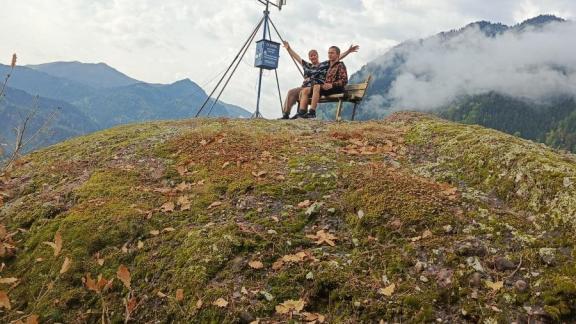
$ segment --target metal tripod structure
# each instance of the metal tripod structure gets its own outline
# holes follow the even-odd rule
[[[250,45],[254,40],[260,29],[263,25],[263,40],[272,40],[271,30],[270,26],[272,26],[278,37],[282,42],[284,41],[275,25],[270,18],[270,6],[277,7],[280,11],[286,0],[280,1],[277,4],[271,3],[270,0],[257,0],[265,6],[264,15],[258,23],[233,60],[223,75],[197,112],[195,117],[199,117],[203,110],[210,104],[207,115],[209,117],[213,109],[218,102],[222,94],[228,85],[233,76],[248,50]],[[262,118],[260,111],[260,104],[262,85],[263,72],[264,68],[260,67],[259,69],[258,90],[257,94],[256,109],[251,118]],[[281,108],[282,110],[282,99],[278,75],[277,68],[274,68]],[[292,58],[302,76],[304,75],[297,62]],[[219,88],[221,88],[216,98],[211,102],[214,95]]]

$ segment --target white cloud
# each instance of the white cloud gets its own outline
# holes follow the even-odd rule
[[[167,83],[187,77],[202,85],[221,72],[232,59],[262,14],[262,6],[255,0],[170,0],[161,2],[150,0],[34,0],[20,1],[2,0],[1,40],[0,57],[8,61],[12,52],[18,52],[22,64],[34,64],[62,60],[78,60],[86,62],[105,62],[135,78],[148,82]],[[352,43],[361,44],[361,52],[345,60],[352,73],[394,45],[404,40],[425,37],[444,30],[458,28],[474,20],[491,20],[512,24],[541,12],[558,14],[571,19],[576,13],[576,3],[572,0],[489,0],[481,2],[474,0],[290,0],[282,12],[272,11],[272,18],[283,34],[299,52],[304,53],[310,48],[318,48],[324,58],[327,47],[334,44],[345,47]],[[252,110],[255,105],[255,89],[257,70],[253,68],[254,46],[251,46],[233,81],[222,98],[226,101]],[[266,116],[272,117],[280,115],[274,75],[267,72],[264,84],[263,110]],[[282,53],[279,72],[282,89],[284,91],[300,83],[298,73],[286,53]],[[215,83],[209,83],[204,87],[207,91]]]
[[[471,28],[447,42],[438,38],[432,38],[421,44],[410,47],[407,51],[406,61],[388,96],[394,101],[395,108],[428,109],[447,104],[458,96],[480,94],[492,91],[527,100],[541,102],[560,95],[576,96],[576,46],[572,41],[576,32],[576,23],[550,24],[542,30],[532,30],[521,34],[507,33],[499,37],[493,38],[486,37],[478,28]]]

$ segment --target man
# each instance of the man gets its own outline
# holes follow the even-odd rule
[[[293,105],[300,99],[302,90],[309,88],[308,96],[313,93],[312,88],[316,86],[317,87],[323,84],[330,67],[330,61],[319,62],[317,50],[311,50],[309,53],[310,62],[304,61],[297,53],[293,51],[288,42],[284,41],[284,46],[295,60],[301,64],[304,70],[304,75],[305,79],[301,87],[296,88],[289,90],[283,108],[283,117],[280,119],[288,119]],[[338,61],[343,59],[351,53],[358,51],[359,47],[360,46],[354,45],[341,55],[339,54]],[[307,103],[304,109],[299,109],[298,113],[293,118],[305,118],[312,117],[312,115],[307,114]],[[314,101],[313,99],[313,107],[315,109],[318,103],[320,95],[318,91],[318,98]],[[313,115],[315,118],[315,110]]]
[[[323,84],[314,85],[310,87],[302,89],[300,96],[300,100],[299,113],[307,111],[303,118],[316,118],[316,109],[321,96],[327,96],[344,92],[344,88],[348,82],[347,68],[341,60],[340,49],[336,46],[331,46],[328,53],[329,61],[329,68],[326,74],[325,80]],[[308,108],[308,102],[311,94],[312,94],[312,101],[309,111]]]

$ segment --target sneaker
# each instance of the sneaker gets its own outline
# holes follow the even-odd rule
[[[279,120],[286,120],[290,119],[289,114],[282,114],[284,115],[280,118],[277,119]]]
[[[308,113],[303,116],[303,118],[308,119],[312,119],[316,118],[316,112],[314,110],[310,110]]]
[[[290,118],[292,119],[305,118],[305,117],[307,114],[307,112],[303,111],[299,111],[292,117]]]

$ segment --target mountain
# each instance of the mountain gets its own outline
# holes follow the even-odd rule
[[[11,88],[7,88],[4,98],[0,102],[0,114],[1,118],[0,125],[0,143],[7,152],[11,152],[15,141],[15,136],[14,127],[21,125],[23,120],[32,112],[35,115],[30,120],[24,139],[29,139],[40,130],[41,132],[24,148],[24,152],[41,147],[50,145],[64,140],[73,137],[89,133],[101,129],[90,118],[77,109],[78,108],[66,102],[42,97],[37,98],[23,91]],[[42,126],[46,123],[46,127]]]
[[[176,323],[324,322],[329,323],[509,323],[570,323],[576,321],[576,240],[576,156],[490,129],[454,123],[421,113],[396,113],[381,121],[338,124],[319,121],[285,122],[258,120],[197,119],[125,125],[70,140],[25,156],[7,175],[0,175],[0,255],[2,264],[3,299],[2,323],[36,314],[43,323],[99,322]]]
[[[358,72],[351,76],[351,82],[359,82],[371,74],[374,79],[365,101],[359,110],[358,118],[362,120],[382,118],[393,111],[404,110],[418,110],[434,112],[452,120],[487,126],[566,149],[574,148],[560,140],[548,139],[548,134],[553,132],[576,108],[573,103],[575,99],[571,84],[576,68],[573,64],[571,49],[565,46],[568,35],[572,35],[573,23],[551,15],[542,15],[512,26],[484,21],[472,23],[460,29],[444,32],[425,39],[408,41],[400,44],[366,65]],[[327,116],[333,114],[333,109],[328,109]],[[350,108],[344,111],[350,116]],[[565,56],[557,54],[566,52]]]
[[[188,79],[168,85],[153,85],[145,83],[139,83],[127,86],[101,90],[94,94],[74,103],[82,111],[89,116],[104,129],[116,125],[148,120],[193,118],[203,102],[207,97],[206,93],[199,87]],[[240,108],[228,107],[224,104],[218,102],[211,113],[212,117],[224,116],[234,118],[244,118],[251,117],[250,113]]]
[[[32,98],[39,95],[42,107],[61,107],[57,121],[50,133],[45,134],[43,141],[31,145],[30,150],[63,140],[67,138],[120,124],[153,120],[193,118],[208,95],[196,84],[187,78],[168,85],[139,82],[104,64],[87,64],[76,62],[57,62],[16,68],[12,73],[7,86],[12,87],[10,102],[2,104],[0,112],[0,132],[9,143],[14,138],[11,131],[17,124],[18,120],[17,116],[32,107]],[[212,117],[248,118],[252,114],[242,108],[222,102],[218,102],[211,113]],[[10,66],[0,65],[0,75],[7,75],[10,71]],[[40,122],[44,116],[39,116],[34,122]],[[208,108],[201,114],[206,117]]]
[[[104,63],[91,64],[87,63],[76,62],[57,62],[35,65],[27,65],[26,67],[54,76],[70,80],[95,88],[109,88],[125,86],[141,82],[120,72]]]
[[[8,85],[13,88],[25,91],[34,96],[38,95],[42,97],[70,102],[81,99],[94,93],[95,89],[91,87],[72,80],[54,76],[49,74],[26,67],[16,66],[10,77]],[[4,80],[4,76],[10,73],[10,66],[0,64],[0,75]]]

